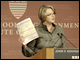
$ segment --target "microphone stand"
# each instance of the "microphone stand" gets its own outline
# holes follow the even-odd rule
[[[55,42],[53,46],[54,46],[61,37],[59,34],[59,33],[56,34],[59,36],[60,36],[59,39]]]
[[[61,33],[61,35],[65,37],[69,43],[70,43],[76,48],[65,36]]]

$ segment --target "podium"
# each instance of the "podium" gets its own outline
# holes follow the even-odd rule
[[[54,48],[44,48],[41,50],[33,56],[29,59],[54,59]]]
[[[38,52],[33,56],[29,59],[79,59],[79,48],[54,48],[56,49],[52,48],[44,48]]]

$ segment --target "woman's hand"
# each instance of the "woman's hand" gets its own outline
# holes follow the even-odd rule
[[[19,42],[23,44],[23,43],[25,39],[25,37],[24,36],[20,36],[19,41]]]
[[[25,41],[25,37],[24,36],[20,36],[19,40],[20,44],[21,42],[25,52],[26,49],[26,45],[28,44],[23,45],[24,39]]]

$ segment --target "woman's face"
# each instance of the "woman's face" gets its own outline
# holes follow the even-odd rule
[[[45,13],[46,14],[46,18],[45,22],[50,23],[54,23],[55,21],[55,15],[52,9],[48,8]]]

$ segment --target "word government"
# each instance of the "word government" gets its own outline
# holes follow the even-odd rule
[[[79,23],[53,23],[60,26],[64,28],[79,28]],[[1,27],[4,28],[10,27],[11,28],[16,27],[16,24],[18,23],[14,22],[1,22]],[[39,22],[35,22],[33,23],[35,27],[36,26],[40,24]]]
[[[60,26],[64,28],[79,28],[79,23],[53,23]]]

